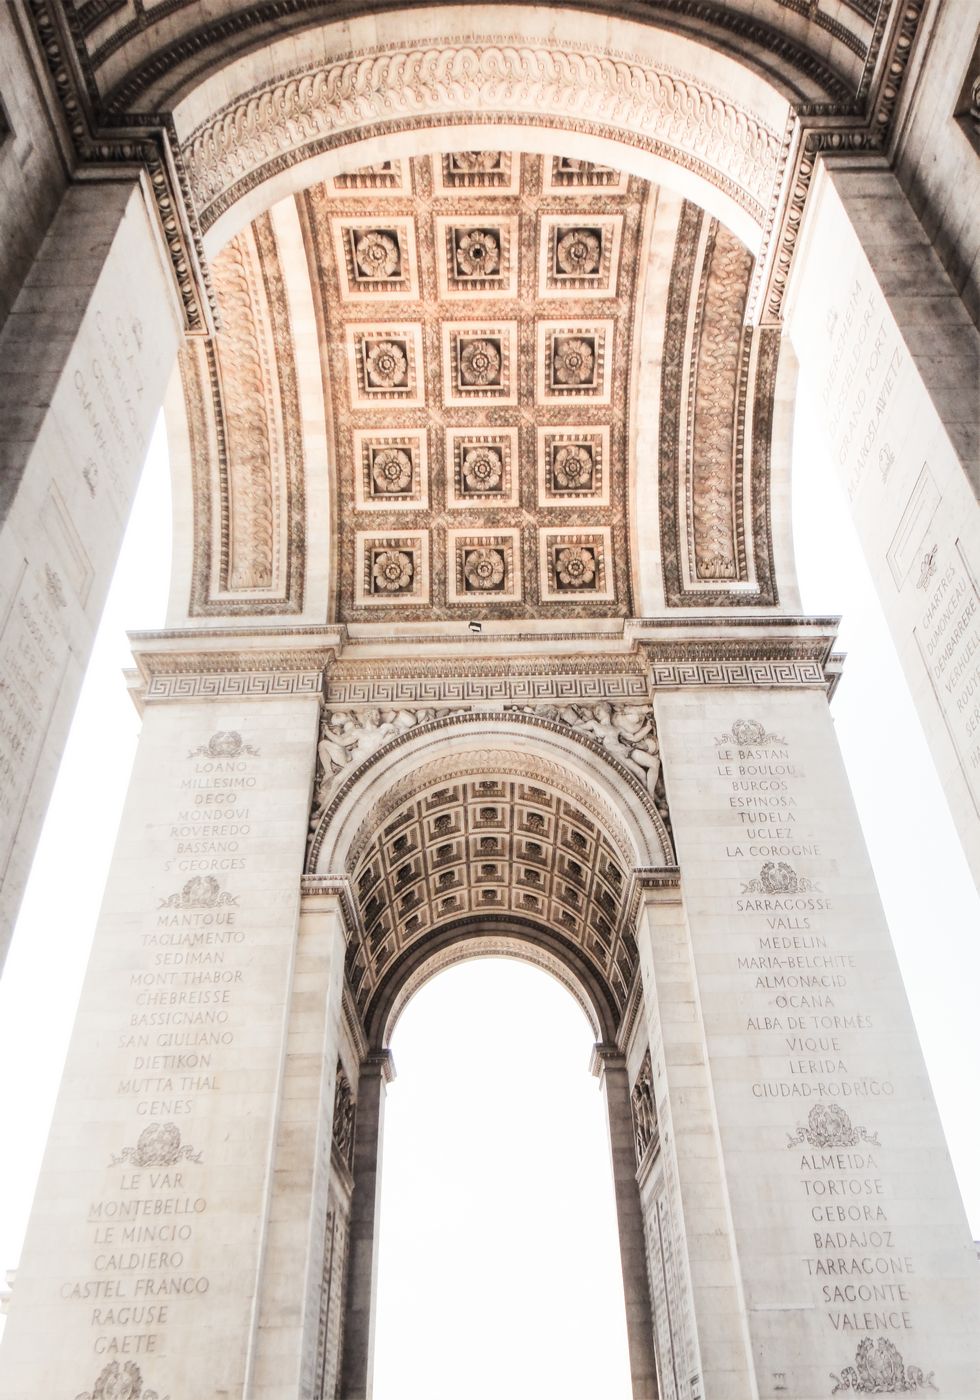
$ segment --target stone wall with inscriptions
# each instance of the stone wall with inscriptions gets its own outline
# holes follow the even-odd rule
[[[840,478],[947,796],[975,874],[980,877],[980,523],[975,493],[980,483],[980,338],[892,176],[884,172],[856,175],[838,170],[818,181],[790,319],[791,334],[801,360],[801,390],[817,404],[825,452]]]
[[[8,508],[0,536],[0,963],[13,923],[141,467],[176,346],[178,329],[172,297],[138,188],[122,184],[77,186],[66,198],[22,296],[7,319],[0,342],[0,418],[4,435],[4,506]],[[61,335],[49,335],[54,322]]]
[[[966,1400],[977,1384],[980,1290],[963,1211],[824,699],[814,693],[659,696],[656,711],[679,860],[737,1256],[760,1393],[782,1393],[803,1400],[854,1390],[874,1392],[874,1377],[892,1378],[884,1393],[930,1388]]]
[[[287,1000],[299,910],[299,887],[316,730],[315,698],[237,705],[184,704],[149,707],[44,1165],[5,1339],[0,1390],[5,1400],[27,1400],[42,1395],[114,1394],[111,1383],[131,1365],[159,1396],[240,1394],[252,1346],[251,1329],[265,1233],[269,1154],[281,1078]]]

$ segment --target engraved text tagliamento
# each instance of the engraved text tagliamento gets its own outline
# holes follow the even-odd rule
[[[268,779],[260,748],[230,729],[182,751],[155,792],[157,885],[122,957],[115,955],[110,1014],[99,1018],[113,1037],[115,1073],[103,1085],[112,1098],[115,1139],[103,1161],[103,1192],[87,1202],[88,1264],[86,1272],[61,1281],[60,1297],[84,1310],[90,1326],[92,1353],[103,1359],[165,1357],[208,1295],[226,1293],[232,1260],[216,1243],[223,1228],[214,1191],[229,1153],[241,1155],[252,1093],[243,1093],[254,1054],[250,1046],[262,1032],[255,1010],[266,958],[247,897],[248,880],[260,861],[261,819],[256,823],[255,801]],[[260,1072],[248,1089],[263,1087]]]

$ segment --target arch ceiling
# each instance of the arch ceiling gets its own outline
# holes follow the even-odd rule
[[[331,771],[345,756],[331,754],[330,735],[342,733],[349,712],[336,710],[325,716],[306,885],[338,881],[347,901],[347,984],[362,1022],[382,1035],[394,1008],[438,966],[461,955],[457,945],[475,940],[485,952],[493,939],[536,949],[543,964],[569,985],[609,1032],[621,1021],[638,968],[633,927],[636,867],[670,865],[673,850],[659,810],[666,805],[659,783],[656,800],[596,742],[561,723],[517,713],[430,719],[376,750],[385,761]],[[609,805],[614,791],[619,793],[619,811]]]
[[[283,194],[316,183],[345,143],[375,140],[382,156],[400,131],[484,123],[489,112],[500,125],[548,125],[594,143],[590,156],[664,182],[651,168],[659,162],[703,206],[724,217],[760,257],[751,308],[753,319],[777,320],[817,153],[886,153],[926,0],[650,0],[630,6],[630,18],[599,0],[556,8],[509,4],[396,8],[361,0],[326,5],[320,0],[156,0],[27,0],[78,163],[91,167],[141,164],[147,172],[191,332],[207,333],[214,315],[207,261],[230,236]],[[319,160],[322,168],[288,177],[290,168]],[[624,147],[624,159],[601,149],[611,141]]]
[[[381,162],[337,174],[282,202],[231,239],[212,264],[221,328],[214,337],[189,340],[180,356],[184,411],[170,414],[171,445],[188,466],[195,544],[188,590],[192,617],[325,613],[307,585],[312,561],[330,558],[328,620],[366,627],[493,617],[516,620],[624,618],[643,612],[638,555],[650,551],[648,512],[660,517],[654,540],[665,606],[770,606],[776,602],[769,503],[769,454],[778,337],[744,324],[754,259],[727,226],[676,194],[611,167],[568,156],[472,149]],[[636,459],[640,432],[654,459]]]
[[[637,949],[628,918],[629,869],[607,832],[580,804],[544,785],[504,775],[478,776],[435,784],[399,805],[371,834],[351,871],[364,936],[349,941],[347,955],[348,986],[366,1023],[372,999],[398,966],[408,963],[411,950],[425,947],[427,954],[441,935],[468,924],[483,926],[489,916],[499,925],[521,929],[532,942],[542,938],[555,946],[569,945],[587,964],[621,1016],[636,969]]]
[[[634,764],[622,746],[618,755],[582,720],[589,709],[505,706],[501,711],[464,707],[455,711],[351,710],[329,699],[323,719],[304,888],[340,890],[348,939],[346,981],[358,1014],[373,1040],[381,1040],[410,991],[445,963],[478,951],[512,953],[518,946],[568,985],[609,1036],[621,1022],[636,977],[637,957],[633,927],[638,881],[674,864],[661,771]]]

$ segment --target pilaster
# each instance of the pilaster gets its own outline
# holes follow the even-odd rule
[[[600,1080],[608,1117],[611,1160],[624,1288],[626,1324],[633,1400],[659,1400],[661,1392],[658,1386],[641,1206],[637,1189],[633,1131],[630,1107],[629,1081],[625,1057],[616,1046],[597,1044],[593,1054],[593,1070]]]
[[[340,1396],[342,1400],[370,1400],[373,1388],[373,1376],[380,1210],[380,1188],[385,1088],[394,1079],[394,1063],[390,1050],[369,1053],[362,1063],[358,1083],[353,1162],[354,1188],[350,1224],[349,1267]]]
[[[332,1399],[333,1391],[322,1388],[323,1372],[337,1370],[341,1330],[332,1319],[342,1317],[343,1299],[331,1295],[343,1290],[343,1269],[351,1187],[350,1162],[338,1137],[335,1106],[347,1080],[341,1064],[341,1019],[346,931],[339,895],[334,890],[303,890],[293,972],[260,1290],[257,1302],[257,1327],[249,1393],[253,1400],[293,1400],[300,1394]]]
[[[754,1371],[739,1389],[720,1387],[708,1341],[717,1319],[699,1292],[706,1252],[691,1233],[691,1267],[707,1394],[818,1399],[834,1389],[873,1389],[866,1377],[888,1376],[892,1392],[935,1386],[943,1395],[964,1400],[974,1392],[980,1357],[980,1291],[970,1236],[824,698],[812,690],[733,689],[656,695],[655,708],[683,889],[685,930],[677,919],[672,940],[680,968],[687,959],[694,978],[686,997],[666,982],[668,939],[649,924],[642,955],[650,959],[667,1063],[667,1017],[690,1016],[691,1073],[702,1126],[674,1121],[681,1183],[693,1180],[691,1153],[702,1151],[716,1212],[719,1276],[746,1321]],[[665,1097],[686,1111],[690,1106],[676,1072]],[[691,1193],[685,1203],[685,1230],[699,1230]]]
[[[642,983],[642,1014],[649,1061],[649,1085],[658,1130],[641,1157],[638,1170],[663,1400],[742,1400],[757,1393],[712,1088],[709,1054],[687,920],[677,875],[671,881],[646,879],[637,914],[637,935]],[[635,1080],[644,1078],[641,1066]]]
[[[294,1376],[317,1241],[311,1238],[296,1260],[294,1292],[285,1297],[281,1267],[291,1225],[285,1217],[301,1202],[310,1234],[325,1150],[316,1121],[294,1137],[296,1117],[308,1117],[308,1100],[330,1098],[335,1067],[341,950],[328,915],[299,927],[301,878],[316,744],[319,691],[285,666],[252,674],[239,658],[238,688],[212,686],[205,660],[162,700],[146,700],[143,729],[4,1340],[0,1385],[2,1400],[91,1391],[114,1367],[137,1366],[144,1386],[163,1394],[286,1394],[257,1389],[270,1340],[284,1338]],[[307,1074],[309,1042],[315,1043],[319,1069]]]

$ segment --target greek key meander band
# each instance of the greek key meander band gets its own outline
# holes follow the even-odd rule
[[[149,702],[324,695],[329,704],[368,705],[508,702],[543,702],[605,699],[609,700],[646,701],[651,689],[670,689],[689,686],[827,686],[828,680],[819,661],[805,659],[781,661],[726,661],[650,663],[649,679],[643,675],[443,677],[349,680],[333,684],[323,671],[240,671],[217,673],[157,674],[148,679],[144,699]]]
[[[273,696],[316,695],[322,691],[323,681],[322,670],[297,672],[246,671],[211,674],[162,674],[151,677],[147,684],[145,699],[149,701],[238,698],[261,698]]]
[[[327,681],[327,701],[339,704],[374,704],[408,702],[430,702],[539,701],[609,699],[646,701],[649,697],[649,686],[645,676],[639,675],[574,677],[570,676],[447,678],[372,680]]]

